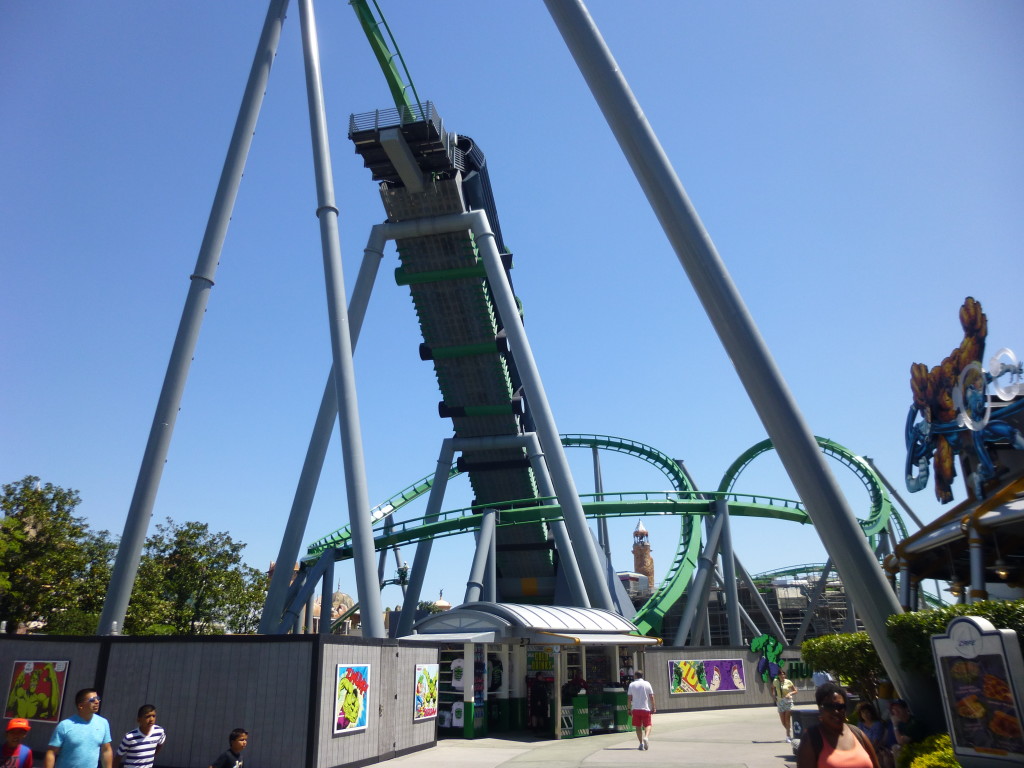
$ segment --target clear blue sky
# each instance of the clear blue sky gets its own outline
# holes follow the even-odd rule
[[[937,364],[961,339],[957,310],[967,294],[981,301],[989,319],[988,355],[1005,345],[1024,353],[1021,245],[1024,235],[1024,4],[1003,2],[592,2],[590,10],[672,162],[813,430],[873,458],[893,483],[902,484],[910,363]],[[0,480],[10,483],[29,473],[82,493],[81,512],[95,528],[121,531],[212,198],[265,11],[264,2],[3,3],[0,7],[0,251],[5,291],[0,307]],[[506,242],[515,253],[514,279],[559,430],[636,438],[684,460],[702,488],[713,488],[734,458],[766,436],[733,369],[542,3],[380,1],[423,98],[434,100],[449,129],[471,136],[486,151]],[[154,513],[155,519],[201,520],[248,543],[248,561],[264,569],[275,554],[331,359],[296,6],[293,2],[209,305]],[[431,368],[417,358],[418,330],[408,293],[388,279],[398,260],[388,254],[355,358],[371,501],[381,501],[430,471],[451,424],[435,415],[439,395]],[[347,283],[350,290],[370,226],[385,216],[374,185],[346,138],[348,114],[390,106],[390,96],[349,6],[321,1],[317,7]],[[738,552],[750,572],[825,559],[813,531],[789,524],[738,520],[733,526]],[[469,539],[439,543],[425,593],[460,602],[471,557]],[[339,447],[330,452],[306,542],[347,522]],[[648,466],[618,459],[603,467],[606,490],[664,489],[665,481]],[[740,491],[794,495],[776,459],[763,457],[744,475]],[[678,525],[648,518],[659,573],[672,561]],[[613,525],[616,567],[629,569],[632,520]],[[940,513],[930,488],[908,499],[926,521]],[[572,457],[581,493],[592,491],[589,452]],[[855,510],[867,509],[864,491],[843,481]],[[469,493],[459,485],[450,506],[466,504]],[[387,588],[384,604],[399,603],[397,587]]]

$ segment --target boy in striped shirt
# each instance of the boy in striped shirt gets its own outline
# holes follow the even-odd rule
[[[114,755],[113,768],[151,768],[154,764],[156,755],[165,743],[166,736],[162,727],[156,724],[156,706],[146,704],[139,708],[137,720],[139,727],[124,736]]]

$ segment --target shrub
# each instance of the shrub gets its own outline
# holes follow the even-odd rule
[[[931,648],[930,635],[944,634],[950,621],[957,616],[972,615],[985,618],[998,628],[1016,630],[1024,654],[1024,599],[1012,601],[984,601],[968,605],[952,605],[935,610],[893,615],[887,621],[888,634],[898,648],[903,665],[912,672],[930,676],[934,676],[934,662]]]
[[[961,768],[961,764],[955,758],[949,734],[938,734],[929,737],[918,743],[905,746],[900,750],[897,760],[897,768]]]
[[[867,633],[859,632],[850,634],[825,635],[805,640],[801,647],[801,659],[816,670],[828,671],[847,685],[864,700],[872,701],[877,698],[877,687],[879,682],[886,674],[880,659]]]

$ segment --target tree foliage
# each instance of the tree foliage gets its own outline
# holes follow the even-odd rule
[[[874,701],[877,697],[877,689],[879,681],[887,675],[872,642],[866,632],[855,633],[821,636],[805,640],[801,647],[801,659],[815,669],[829,672],[858,694],[862,700]]]
[[[246,633],[255,632],[266,591],[266,578],[260,571],[243,563],[241,554],[246,544],[234,541],[226,532],[211,533],[207,525],[199,522],[176,523],[168,518],[146,541],[123,630],[128,634],[209,634],[225,632]]]
[[[95,633],[110,579],[117,544],[107,531],[91,531],[84,518],[74,515],[81,500],[77,491],[41,482],[37,476],[26,476],[22,480],[2,486],[0,529],[0,620],[6,620],[8,632],[15,632],[20,624],[33,624],[33,629],[52,634],[86,635]],[[188,522],[179,525],[168,519],[146,541],[123,630],[129,634],[206,634],[224,632],[255,633],[266,592],[265,574],[245,564],[240,556],[246,544],[234,541],[227,533],[211,533],[206,523]]]
[[[0,620],[6,620],[8,632],[15,632],[21,623],[39,622],[43,631],[65,633],[89,625],[95,629],[109,579],[115,546],[107,531],[92,532],[84,519],[73,514],[81,501],[77,491],[41,482],[37,476],[26,476],[20,481],[3,485],[0,506],[3,513],[0,541]]]

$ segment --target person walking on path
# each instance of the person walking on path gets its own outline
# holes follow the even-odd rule
[[[792,739],[791,723],[794,698],[797,692],[796,686],[787,676],[786,672],[780,669],[777,676],[772,683],[772,691],[777,707],[780,719],[786,733],[786,742],[790,743]]]
[[[166,735],[163,728],[156,724],[156,707],[150,704],[144,704],[138,711],[137,719],[138,727],[125,735],[121,741],[114,755],[114,768],[152,768],[157,754],[165,743]]]
[[[656,710],[654,693],[651,684],[643,678],[643,671],[637,668],[634,673],[634,679],[627,688],[628,706],[632,715],[632,724],[634,725],[639,742],[639,750],[649,750],[649,737],[652,726],[652,715]]]
[[[797,755],[797,768],[880,768],[879,760],[869,739],[860,729],[846,722],[848,707],[846,690],[833,682],[829,682],[817,688],[815,696],[819,711],[819,724],[806,729],[802,735]]]
[[[50,740],[44,759],[44,768],[96,768],[99,762],[103,768],[112,768],[112,758],[111,735],[108,721],[97,714],[101,701],[95,689],[87,688],[77,692],[74,699],[78,713],[58,723]]]

